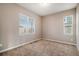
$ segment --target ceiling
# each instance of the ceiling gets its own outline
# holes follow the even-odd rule
[[[77,3],[47,3],[49,4],[41,3],[19,3],[20,6],[22,6],[27,9],[41,16],[44,16],[48,15],[59,12],[66,10],[71,9],[76,7]]]

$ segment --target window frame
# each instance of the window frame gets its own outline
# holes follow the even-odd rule
[[[64,29],[64,34],[67,35],[73,35],[73,20],[73,15],[68,15],[66,16],[64,16],[63,21],[64,27],[63,25]],[[65,27],[66,27],[64,21],[65,17],[69,17],[69,16],[72,17],[72,19],[71,30],[72,30],[71,33],[67,33]]]
[[[35,34],[35,24],[36,22],[34,18],[21,13],[19,13],[19,27],[20,27],[20,20],[21,18],[20,17],[25,16],[23,17],[27,17],[30,21],[30,19],[33,19],[33,27],[34,31],[33,32],[25,33],[20,33],[22,34],[19,33],[19,29],[18,27],[18,31],[19,35],[32,35]]]

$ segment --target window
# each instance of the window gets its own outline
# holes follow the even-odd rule
[[[69,16],[65,16],[64,19],[64,34],[68,35],[72,35],[73,33],[73,16],[71,15]]]
[[[25,34],[34,33],[35,31],[35,20],[32,18],[28,16],[22,14],[18,15],[20,16],[19,19],[19,34]]]

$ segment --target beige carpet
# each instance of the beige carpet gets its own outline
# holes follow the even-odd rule
[[[32,44],[25,45],[21,47],[8,51],[0,54],[0,55],[7,56],[76,56],[77,54],[77,50],[75,46],[63,44],[49,41],[45,40],[39,40],[39,41],[31,43]]]

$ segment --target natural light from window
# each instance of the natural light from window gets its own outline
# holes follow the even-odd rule
[[[22,34],[31,34],[35,32],[35,20],[32,18],[28,16],[22,14],[18,15],[20,16],[19,19],[20,17],[19,24],[19,32],[20,36]]]

